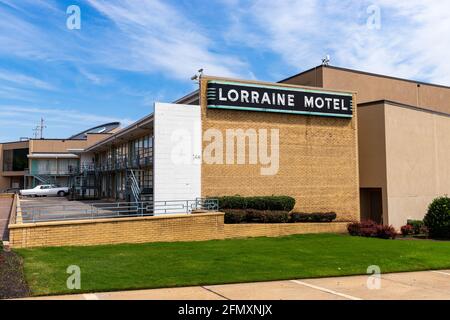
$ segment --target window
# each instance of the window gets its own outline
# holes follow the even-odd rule
[[[27,169],[28,167],[28,155],[29,151],[28,147],[23,149],[19,149],[5,150],[3,152],[3,171],[23,171]]]

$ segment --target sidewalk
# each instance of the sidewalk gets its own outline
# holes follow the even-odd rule
[[[412,300],[427,299],[450,300],[450,270],[432,271],[386,274],[381,276],[381,289],[368,289],[367,284],[368,276],[356,276],[329,278],[293,280],[237,284],[173,288],[84,294],[35,298],[31,299],[80,300],[267,300],[376,300]]]

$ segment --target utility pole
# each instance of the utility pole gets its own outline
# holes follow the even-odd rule
[[[43,132],[46,127],[44,124],[44,120],[45,119],[41,118],[40,123],[40,125],[36,126],[33,130],[34,134],[34,138],[37,139],[43,139]]]

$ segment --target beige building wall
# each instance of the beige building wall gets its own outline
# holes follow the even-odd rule
[[[23,177],[25,173],[24,171],[18,171],[14,172],[8,171],[3,171],[3,150],[21,149],[25,149],[29,147],[29,141],[19,141],[21,142],[4,143],[0,143],[0,192],[11,187],[11,177]]]
[[[323,77],[323,87],[329,89],[357,91],[358,97],[358,103],[362,103],[383,100],[389,100],[413,106],[415,106],[436,111],[450,113],[450,88],[440,86],[424,84],[420,84],[416,82],[358,72],[339,69],[331,67],[322,67]]]
[[[450,116],[441,115],[434,113],[411,109],[390,104],[386,104],[385,108],[386,130],[386,150],[389,223],[397,227],[404,225],[408,219],[423,219],[429,204],[434,198],[450,193]]]
[[[450,113],[450,87],[428,84],[402,79],[339,68],[328,66],[319,66],[312,69],[282,81],[284,83],[322,87],[328,89],[340,90],[357,92],[357,99],[359,104],[362,103],[384,100],[389,100],[413,106],[429,109],[434,111]]]
[[[439,195],[450,194],[450,117],[439,113],[450,114],[450,87],[429,84],[338,68],[320,66],[284,81],[295,84],[316,83],[316,86],[328,89],[357,91],[358,105],[366,104],[358,109],[358,121],[360,181],[361,188],[383,187],[383,221],[392,224],[398,228],[406,223],[407,219],[422,219],[430,202]],[[384,102],[393,100],[395,103]]]
[[[357,137],[357,112],[352,119],[257,112],[210,109],[206,108],[206,82],[208,78],[203,77],[201,89],[202,125],[203,134],[209,129],[218,129],[225,138],[227,129],[260,129],[279,129],[279,172],[272,176],[261,175],[261,165],[249,165],[247,161],[244,165],[206,164],[203,159],[202,172],[202,196],[219,196],[239,194],[243,196],[284,195],[293,196],[296,200],[296,210],[306,212],[324,212],[333,211],[338,214],[338,221],[345,221],[359,219],[359,203]],[[210,144],[204,140],[202,150]]]
[[[87,140],[48,140],[42,139],[44,140],[30,140],[30,153],[66,153],[68,149],[84,149],[87,144]]]
[[[388,221],[387,188],[386,153],[385,122],[385,110],[384,103],[379,103],[358,108],[358,132],[359,164],[360,188],[382,188],[382,203],[383,211],[382,213],[383,221]],[[366,208],[360,209],[370,211]]]

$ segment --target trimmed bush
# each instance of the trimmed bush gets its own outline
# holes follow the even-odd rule
[[[290,211],[294,208],[295,204],[295,199],[291,197],[287,196],[264,196],[252,197],[230,196],[226,196],[214,198],[219,200],[219,210],[232,209],[252,209],[259,210],[282,211]]]
[[[289,213],[286,211],[274,211],[258,210],[248,209],[247,212],[247,222],[250,223],[287,223],[289,219]]]
[[[428,211],[424,219],[424,225],[428,228],[430,237],[437,238],[450,238],[450,198],[446,196],[435,199],[429,206]]]
[[[252,223],[287,223],[289,219],[289,213],[286,211],[268,211],[264,210],[244,209],[246,210],[238,209],[228,209],[224,210],[225,214],[224,221],[227,224]]]
[[[321,213],[297,213],[295,212],[290,214],[290,222],[296,223],[299,222],[331,222],[336,219],[337,215],[333,212]]]
[[[350,235],[354,236],[371,237],[375,237],[385,239],[395,239],[396,235],[395,229],[391,226],[386,226],[380,225],[372,221],[368,220],[368,221],[357,222],[351,223],[346,227]]]
[[[246,205],[245,198],[238,196],[226,196],[222,197],[217,197],[218,201],[219,208],[222,210],[227,209],[246,209]]]
[[[224,218],[224,223],[229,224],[237,224],[246,222],[247,211],[238,209],[234,209],[232,210],[224,210],[225,215]]]

